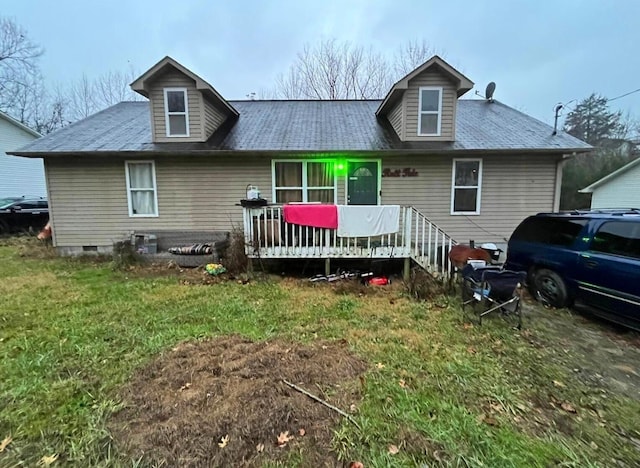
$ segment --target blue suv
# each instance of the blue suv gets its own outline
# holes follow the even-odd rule
[[[616,209],[549,213],[541,213],[527,218],[516,228],[508,243],[506,268],[528,272],[528,282],[532,293],[540,301],[555,308],[569,306],[578,301],[592,307],[595,313],[608,319],[640,330],[640,209]]]

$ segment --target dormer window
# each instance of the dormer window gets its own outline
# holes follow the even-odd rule
[[[419,136],[441,136],[442,101],[443,87],[419,87],[419,102],[418,133]]]
[[[166,136],[171,137],[189,137],[188,103],[187,102],[187,88],[164,88],[165,113],[166,129]]]

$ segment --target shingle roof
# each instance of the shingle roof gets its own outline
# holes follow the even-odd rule
[[[568,152],[590,150],[589,145],[563,132],[553,135],[550,126],[498,102],[489,103],[482,100],[458,100],[455,142],[401,142],[386,121],[376,120],[375,112],[381,100],[355,101],[229,101],[241,114],[230,130],[223,126],[206,143],[152,143],[148,102],[122,102],[35,141],[16,151],[14,154],[110,152],[245,151],[381,151],[426,150],[430,151],[519,150]]]

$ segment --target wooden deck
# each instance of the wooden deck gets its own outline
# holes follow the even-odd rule
[[[413,207],[407,206],[401,207],[399,229],[396,233],[381,236],[359,237],[338,237],[336,229],[316,228],[285,223],[281,206],[267,206],[258,208],[243,208],[243,222],[247,257],[251,258],[272,259],[312,258],[323,259],[410,259],[426,270],[448,275],[449,271],[448,250],[457,243],[441,229]]]

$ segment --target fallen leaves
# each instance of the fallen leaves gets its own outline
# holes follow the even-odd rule
[[[13,440],[11,436],[6,436],[0,443],[0,453],[4,451],[6,448],[12,441]]]
[[[364,468],[364,466],[362,462],[358,461],[354,461],[349,464],[349,468]]]
[[[55,462],[58,458],[59,457],[58,453],[50,456],[43,456],[39,461],[37,465],[40,466],[49,466]]]
[[[306,434],[306,430],[304,428],[300,428],[299,431],[298,430],[300,436],[302,437]]]
[[[383,363],[379,362],[376,365],[377,369],[382,369],[386,366]]]
[[[498,426],[498,421],[494,418],[485,414],[480,414],[477,418],[477,422],[480,424],[484,423],[491,426]]]
[[[495,418],[491,417],[485,417],[483,420],[484,423],[491,426],[498,426],[498,422]]]
[[[495,403],[491,402],[489,405],[489,406],[493,412],[503,412],[504,410],[504,409],[503,405],[499,403]]]
[[[562,382],[557,380],[553,380],[553,385],[559,388],[564,388],[567,386]]]
[[[294,435],[289,435],[289,431],[284,431],[286,432],[281,432],[277,438],[277,446],[279,447],[283,447],[289,442],[294,439]]]
[[[264,444],[260,443],[256,445],[256,450],[258,453],[262,453],[263,452],[265,447]]]
[[[560,406],[564,411],[572,413],[577,413],[577,411],[570,403],[566,402],[562,402]]]
[[[388,446],[388,453],[392,455],[394,455],[398,454],[400,450],[399,449],[396,445],[391,444],[391,445]]]
[[[400,379],[399,382],[399,386],[402,388],[407,388],[408,386],[405,380],[404,379]]]
[[[221,438],[220,442],[218,442],[218,446],[221,448],[225,448],[228,444],[230,439],[228,434]]]
[[[190,388],[191,387],[191,383],[189,382],[181,386],[180,389],[181,392],[186,390]]]

